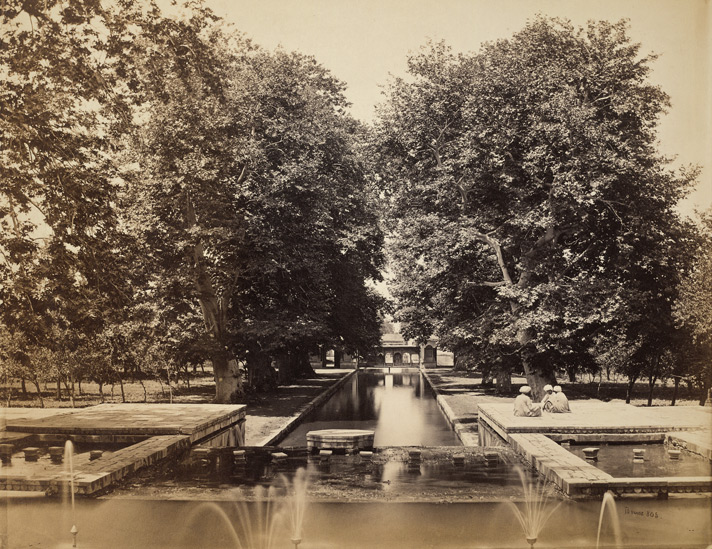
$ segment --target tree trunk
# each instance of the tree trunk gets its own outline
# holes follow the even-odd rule
[[[147,391],[145,386],[143,382],[143,379],[139,378],[139,382],[142,387],[144,395],[143,403],[147,402]]]
[[[637,377],[630,377],[628,381],[626,393],[626,398],[625,402],[626,404],[630,404],[633,390]]]
[[[569,365],[566,369],[569,380],[571,383],[575,383],[576,381],[577,374],[576,369],[573,365]]]
[[[497,370],[496,375],[496,392],[501,395],[507,395],[511,393],[512,387],[511,378],[511,374],[509,368],[504,364],[500,364]]]
[[[671,402],[671,406],[675,406],[680,382],[680,377],[678,376],[674,376],[674,388]]]
[[[33,383],[35,386],[37,391],[37,395],[39,399],[41,409],[42,408],[44,408],[44,401],[42,395],[41,386],[39,381],[35,378],[34,380],[33,378]]]
[[[277,385],[277,376],[275,371],[270,364],[270,356],[261,351],[251,351],[247,357],[247,363],[249,383],[250,387],[257,392],[262,392],[274,390]]]
[[[531,388],[531,397],[533,401],[538,402],[543,398],[545,392],[543,388],[548,384],[556,384],[555,380],[544,364],[542,360],[537,360],[532,351],[527,347],[535,337],[531,329],[520,330],[517,338],[519,343],[523,348],[520,354],[528,384]]]
[[[656,380],[657,378],[656,376],[652,376],[650,377],[649,378],[649,389],[647,405],[649,407],[652,407],[654,389]]]
[[[57,384],[56,393],[56,397],[58,401],[61,401],[61,381],[60,376],[57,376],[57,381],[56,379]]]
[[[324,370],[327,366],[327,350],[326,345],[322,345],[320,348],[320,354],[321,366]]]
[[[702,386],[702,390],[700,396],[699,405],[701,406],[705,406],[708,395],[709,389],[710,387],[708,383],[703,382]]]
[[[334,352],[334,368],[338,370],[341,366],[342,351],[335,349]]]
[[[274,358],[276,366],[278,370],[278,379],[277,381],[279,385],[287,385],[294,381],[295,377],[294,372],[294,363],[293,358],[288,352],[284,351],[276,354]]]
[[[311,365],[309,351],[305,349],[298,349],[295,357],[296,361],[295,368],[296,366],[295,372],[298,379],[307,379],[316,377],[316,374]]]
[[[27,398],[27,394],[26,381],[24,377],[22,378],[21,379],[21,389],[23,397],[23,398]]]
[[[241,374],[237,360],[227,351],[217,351],[212,354],[212,359],[214,374],[216,385],[216,394],[215,401],[218,403],[236,403],[244,391]]]
[[[206,332],[214,338],[214,349],[211,353],[216,389],[215,402],[220,403],[234,403],[243,392],[242,381],[237,361],[227,350],[225,345],[227,317],[223,299],[218,299],[205,263],[203,245],[198,240],[188,255],[188,260],[193,269],[193,281],[198,297],[198,301],[202,312]],[[189,195],[186,192],[185,213],[186,226],[191,229],[197,225],[197,220],[193,204]]]

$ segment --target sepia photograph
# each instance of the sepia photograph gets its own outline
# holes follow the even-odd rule
[[[0,0],[0,548],[156,549],[712,549],[712,1],[698,0]]]

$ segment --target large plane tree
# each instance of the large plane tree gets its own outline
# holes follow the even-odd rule
[[[478,54],[454,55],[444,44],[436,44],[409,59],[409,78],[392,81],[376,127],[384,181],[389,192],[397,313],[407,335],[425,338],[431,330],[441,337],[444,345],[467,357],[473,364],[499,370],[498,380],[506,381],[513,368],[522,367],[537,396],[558,370],[595,369],[597,356],[623,338],[648,342],[651,355],[655,346],[645,332],[650,315],[671,317],[672,293],[685,266],[679,245],[685,230],[674,208],[695,175],[671,172],[656,147],[656,124],[669,104],[668,96],[646,79],[655,56],[642,57],[627,35],[626,23],[592,22],[578,29],[563,21],[539,17],[509,39],[486,44]],[[659,317],[654,325],[672,327],[672,323]]]

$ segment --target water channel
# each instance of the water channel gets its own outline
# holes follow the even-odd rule
[[[460,442],[439,408],[432,392],[418,370],[412,369],[391,368],[391,369],[360,371],[355,375],[321,407],[281,442],[281,446],[306,446],[306,432],[323,429],[365,429],[375,431],[374,446],[459,446]]]
[[[688,451],[682,451],[678,459],[671,459],[668,453],[668,447],[660,443],[643,443],[631,444],[601,443],[572,445],[569,450],[580,458],[585,459],[583,448],[595,446],[600,448],[597,456],[596,467],[616,477],[695,477],[712,476],[712,463],[707,459]],[[644,449],[644,457],[642,461],[634,461],[633,456],[633,449]]]

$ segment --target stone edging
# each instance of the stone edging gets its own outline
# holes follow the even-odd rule
[[[327,400],[339,389],[359,371],[353,370],[345,375],[310,402],[298,412],[281,428],[275,432],[274,431],[257,444],[255,446],[275,446],[301,423],[305,416],[321,405]]]
[[[696,432],[677,432],[673,433],[667,433],[665,436],[665,441],[670,444],[684,448],[689,451],[704,457],[712,462],[712,440],[695,440]],[[706,441],[708,445],[704,445]]]
[[[436,397],[436,401],[444,415],[460,441],[465,446],[479,446],[479,437],[478,433],[474,433],[469,429],[467,425],[463,424],[450,407],[445,398],[436,387],[425,370],[420,370],[424,377]]]
[[[712,476],[689,477],[614,477],[570,452],[543,434],[516,433],[509,435],[509,442],[513,449],[520,454],[547,480],[553,482],[568,496],[574,498],[599,497],[609,489],[619,496],[625,494],[654,494],[665,497],[670,493],[712,493]]]

